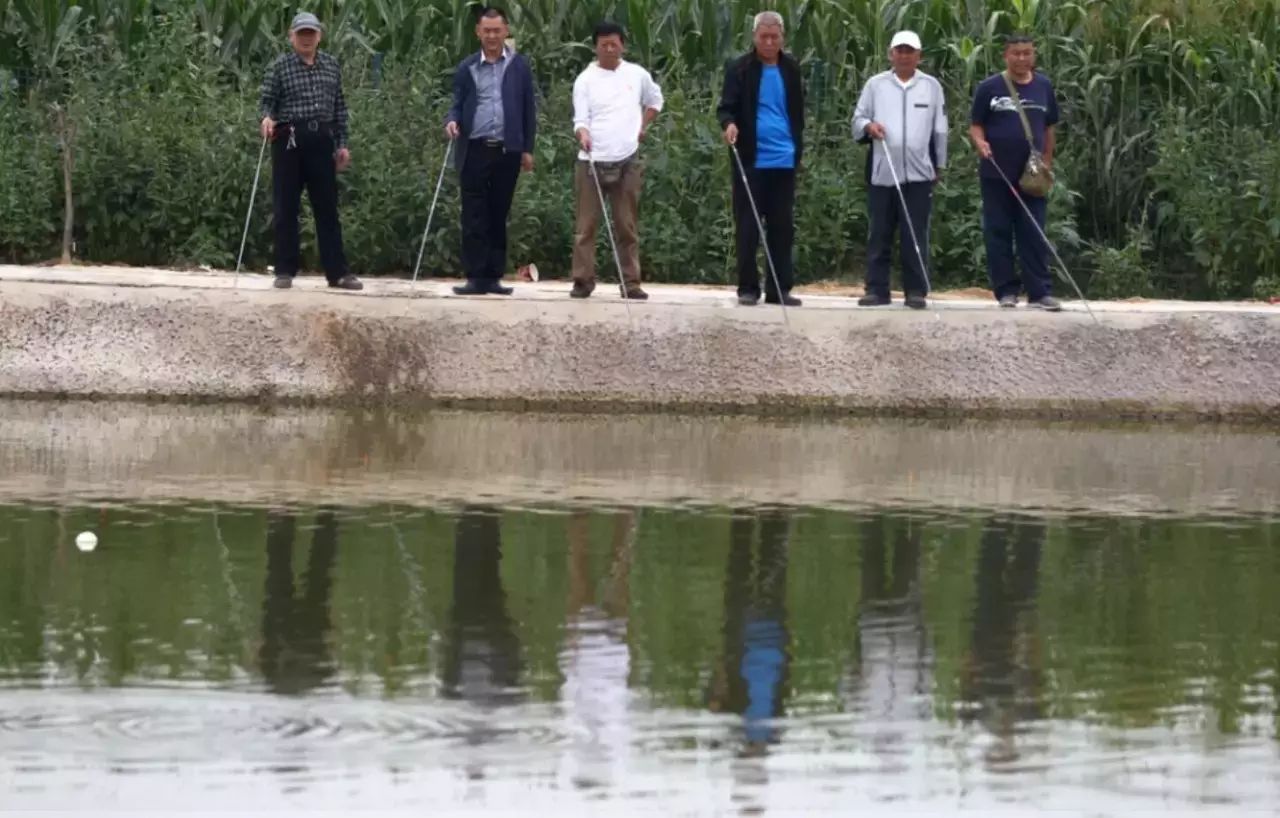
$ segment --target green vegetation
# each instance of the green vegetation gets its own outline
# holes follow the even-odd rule
[[[803,62],[810,98],[811,145],[798,202],[797,274],[801,280],[861,277],[867,226],[862,177],[865,149],[850,144],[847,119],[862,82],[884,66],[888,38],[900,26],[917,29],[926,43],[926,69],[941,78],[951,101],[954,163],[937,198],[934,225],[935,280],[945,286],[980,284],[985,278],[972,154],[963,135],[969,96],[977,81],[1000,66],[999,36],[1014,30],[1032,31],[1040,41],[1040,65],[1057,83],[1064,110],[1058,186],[1051,207],[1052,234],[1091,295],[1263,296],[1280,294],[1280,145],[1274,137],[1280,97],[1280,0],[837,0],[821,3],[769,2],[787,19],[789,46]],[[35,262],[64,249],[87,261],[232,266],[258,149],[254,123],[259,75],[283,39],[292,4],[253,0],[0,0],[0,259]],[[607,15],[629,26],[632,57],[654,69],[669,102],[644,151],[648,167],[642,226],[645,275],[656,280],[728,282],[731,260],[728,164],[712,115],[723,60],[746,47],[750,16],[761,7],[741,0],[516,0],[510,6],[517,46],[532,59],[543,103],[537,172],[520,184],[513,216],[513,262],[535,261],[550,275],[567,271],[571,228],[569,101],[571,80],[588,58],[590,24]],[[351,259],[363,273],[401,273],[410,267],[443,148],[440,135],[452,64],[475,47],[467,3],[440,0],[325,0],[310,6],[329,26],[326,45],[344,61],[355,165],[344,177],[344,223]],[[457,202],[448,189],[426,261],[429,273],[457,274]],[[246,263],[260,269],[270,262],[269,196],[260,195]]]

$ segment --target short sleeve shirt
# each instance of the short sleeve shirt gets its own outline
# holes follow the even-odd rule
[[[983,126],[995,160],[1008,178],[1014,180],[1020,175],[1030,154],[1030,148],[1017,109],[1001,74],[995,74],[980,83],[974,96],[970,122]],[[1015,85],[1027,115],[1037,150],[1044,150],[1046,128],[1059,122],[1059,109],[1052,83],[1043,74],[1035,73],[1029,83]],[[980,176],[999,179],[997,171],[985,160],[980,165]]]

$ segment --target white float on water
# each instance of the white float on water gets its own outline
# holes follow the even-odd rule
[[[83,552],[89,552],[94,550],[98,543],[98,537],[92,532],[86,531],[76,535],[75,542],[77,548]]]

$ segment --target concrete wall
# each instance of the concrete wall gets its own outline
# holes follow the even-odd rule
[[[1141,417],[1280,421],[1280,315],[1257,312],[1100,311],[1100,327],[1081,311],[1052,315],[1029,310],[945,309],[939,312],[805,308],[791,310],[788,328],[776,308],[727,308],[719,303],[635,304],[629,317],[619,300],[379,298],[297,289],[292,291],[119,287],[0,281],[0,395],[313,402],[331,404],[442,404],[582,410],[626,408],[845,414],[853,412],[1095,418]]]

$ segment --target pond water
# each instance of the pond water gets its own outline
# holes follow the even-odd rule
[[[6,404],[0,459],[0,805],[20,809],[478,809],[761,814],[808,810],[1025,812],[1054,809],[1123,815],[1139,810],[1236,813],[1280,804],[1280,534],[1276,440],[1265,432],[921,423],[767,424],[748,419],[578,418],[447,413],[420,417],[205,408]],[[76,548],[81,531],[97,534],[96,550]]]

